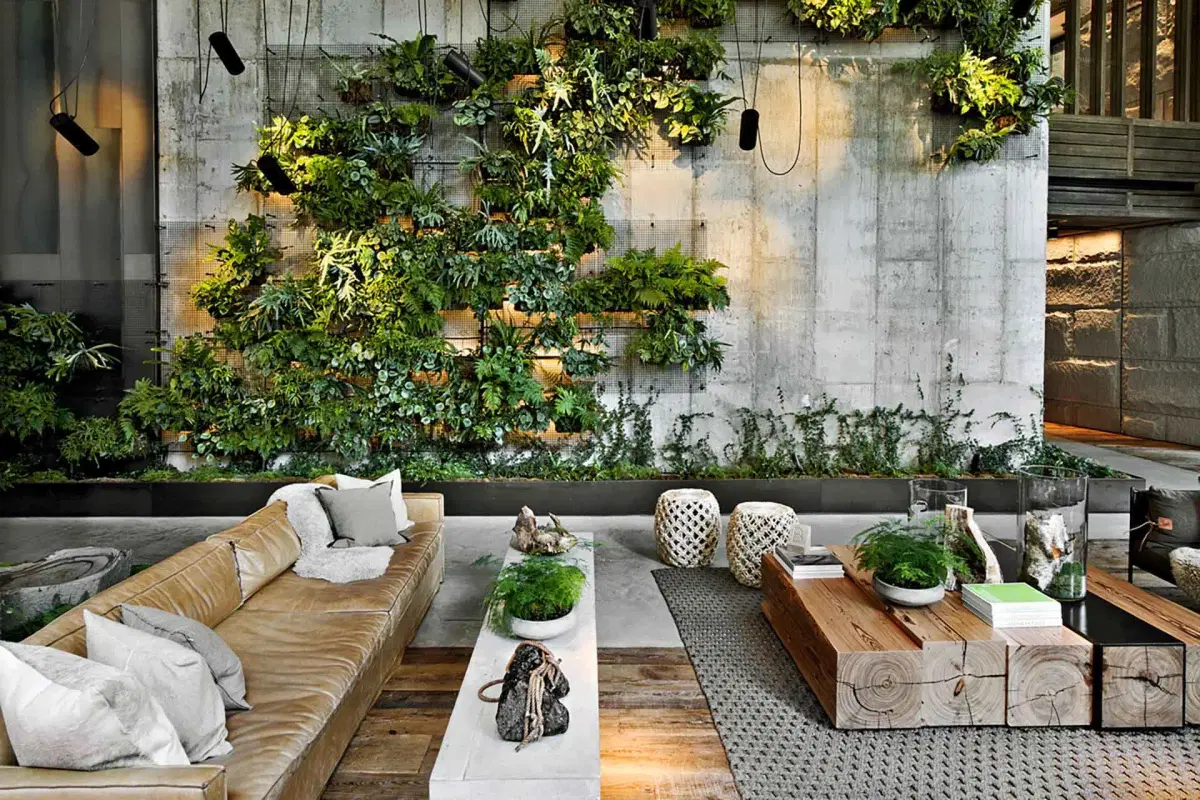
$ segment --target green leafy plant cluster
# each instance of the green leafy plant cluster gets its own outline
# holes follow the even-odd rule
[[[512,618],[534,621],[547,621],[561,618],[570,612],[580,600],[587,581],[586,575],[580,567],[555,556],[530,556],[522,560],[503,566],[483,601],[489,627],[502,635],[510,635]]]
[[[960,132],[944,156],[954,162],[986,162],[998,156],[1007,136],[1026,133],[1069,96],[1063,80],[1046,76],[1044,51],[1023,46],[1023,36],[1038,22],[1037,7],[1025,18],[1013,18],[1007,0],[917,0],[912,3],[886,0],[787,0],[788,9],[799,19],[822,30],[842,36],[874,40],[890,27],[904,26],[919,29],[958,29],[965,40],[962,50],[937,51],[920,60],[900,65],[900,69],[916,74],[928,82],[936,110],[957,115],[963,120]]]
[[[83,414],[69,402],[71,398],[88,396],[86,373],[104,372],[116,364],[115,345],[92,342],[73,315],[61,312],[45,313],[27,304],[0,303],[0,484],[10,484],[16,477],[62,460],[74,470],[82,466],[116,466],[149,453],[150,443],[138,431],[114,418]]]
[[[856,548],[856,562],[859,569],[871,570],[879,580],[896,587],[914,589],[928,589],[941,585],[952,572],[956,574],[969,572],[967,564],[946,545],[943,526],[937,518],[927,523],[916,523],[901,519],[889,519],[880,522],[856,535],[852,541]]]

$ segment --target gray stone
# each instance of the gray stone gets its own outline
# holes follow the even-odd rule
[[[1124,312],[1124,333],[1123,344],[1125,356],[1137,358],[1163,358],[1169,356],[1170,346],[1169,334],[1170,314],[1169,310],[1147,310],[1135,312]]]
[[[512,742],[523,742],[526,735],[526,711],[531,675],[542,664],[545,657],[541,650],[533,644],[523,643],[516,648],[513,658],[505,675],[496,716],[497,728],[501,739]],[[542,736],[551,736],[565,733],[569,726],[570,714],[561,701],[569,692],[569,680],[559,671],[553,679],[545,682],[541,705],[543,724]]]
[[[1080,357],[1117,359],[1121,354],[1121,333],[1120,322],[1121,312],[1117,310],[1101,309],[1081,309],[1074,314],[1074,355]]]
[[[1045,381],[1045,391],[1047,399],[1074,401],[1106,406],[1118,407],[1120,400],[1120,379],[1118,362],[1101,360],[1070,359],[1051,361],[1046,364]]]
[[[1061,356],[1068,357],[1074,355],[1073,326],[1073,315],[1068,312],[1048,312],[1045,317],[1045,351],[1048,356]]]
[[[1118,305],[1121,297],[1120,268],[1119,263],[1106,262],[1098,264],[1086,264],[1061,267],[1055,266],[1047,269],[1047,307],[1052,308],[1102,307]]]

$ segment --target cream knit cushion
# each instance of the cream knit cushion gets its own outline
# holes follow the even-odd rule
[[[52,648],[3,643],[0,647],[0,708],[17,762],[24,767],[87,770],[140,766],[183,766],[189,761],[175,730],[162,709],[146,689],[132,677],[110,667]]]
[[[88,658],[118,669],[141,682],[162,708],[176,731],[190,761],[196,762],[233,752],[227,738],[224,704],[209,667],[202,656],[190,648],[102,617],[84,610]]]

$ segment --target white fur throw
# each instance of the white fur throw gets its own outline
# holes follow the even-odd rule
[[[282,487],[269,498],[267,504],[279,501],[287,502],[287,518],[301,541],[301,554],[293,568],[297,575],[308,578],[314,578],[334,583],[345,583],[376,578],[384,574],[394,552],[391,547],[331,548],[334,538],[328,518],[315,493],[317,489],[337,491],[329,487],[313,483],[301,483]]]

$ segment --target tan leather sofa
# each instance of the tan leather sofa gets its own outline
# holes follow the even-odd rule
[[[229,756],[182,768],[133,768],[88,772],[18,768],[0,722],[0,800],[99,798],[145,798],[149,800],[241,800],[318,798],[355,732],[416,631],[440,585],[444,571],[442,495],[405,494],[409,515],[414,522],[410,543],[397,547],[384,577],[342,585],[298,577],[289,568],[299,555],[299,540],[286,518],[284,503],[269,505],[234,527],[190,547],[97,595],[28,638],[26,644],[48,645],[86,656],[82,609],[117,619],[121,602],[150,606],[196,619],[215,629],[239,656],[244,667],[250,711],[229,713],[226,720],[233,751]]]

